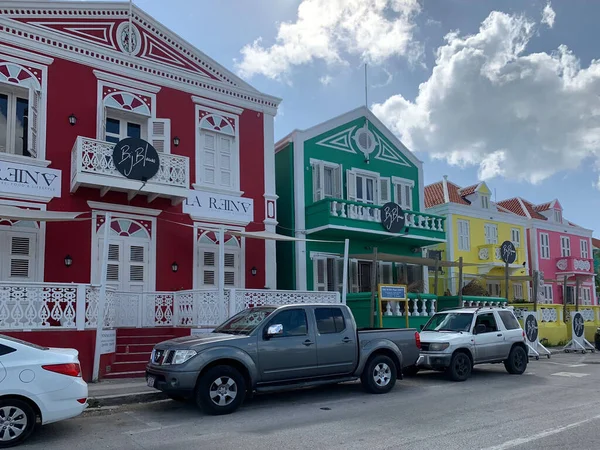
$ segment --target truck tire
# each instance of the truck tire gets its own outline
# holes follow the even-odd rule
[[[507,360],[504,361],[504,365],[506,369],[509,374],[515,374],[519,375],[523,374],[526,370],[528,361],[528,356],[526,351],[520,346],[514,346],[511,350]]]
[[[19,399],[10,398],[0,400],[0,410],[7,421],[6,428],[1,435],[0,448],[7,448],[16,446],[22,443],[31,435],[34,430],[36,422],[36,415],[34,410],[28,402]]]
[[[381,394],[389,392],[395,385],[397,377],[397,371],[396,366],[392,359],[384,355],[375,355],[366,364],[361,377],[362,386],[367,392],[375,394]]]
[[[446,371],[447,376],[453,381],[463,381],[467,380],[470,376],[472,371],[472,364],[471,360],[467,354],[462,352],[454,353],[451,359],[450,364]]]
[[[246,383],[243,377],[238,370],[233,367],[225,365],[220,365],[212,368],[202,375],[197,385],[195,395],[195,400],[197,405],[208,414],[213,415],[221,415],[233,413],[240,407],[244,400],[246,393]]]

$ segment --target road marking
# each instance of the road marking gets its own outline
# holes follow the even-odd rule
[[[572,368],[579,367],[584,367],[588,365],[586,364],[573,364],[568,366],[569,367],[574,367]]]
[[[570,429],[575,428],[590,422],[600,419],[600,415],[598,415],[593,417],[561,427],[547,430],[531,436],[515,439],[496,446],[486,448],[481,450],[504,450],[512,448],[535,441],[557,434]]]
[[[176,428],[180,427],[187,424],[176,424],[172,425],[167,425],[154,427],[138,430],[132,430],[124,432],[122,434],[135,435],[149,432],[158,431],[159,431],[167,429]]]
[[[586,373],[565,372],[564,372],[557,372],[550,375],[556,376],[569,377],[573,377],[580,378],[590,375]]]

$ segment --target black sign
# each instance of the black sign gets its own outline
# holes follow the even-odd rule
[[[158,152],[151,144],[144,140],[136,138],[127,138],[118,142],[115,146],[113,152],[113,161],[116,168],[122,175],[129,179],[146,182],[152,178],[157,174],[160,165]]]
[[[516,250],[514,244],[510,241],[504,241],[501,246],[500,250],[502,262],[503,261],[508,264],[514,263],[516,259]]]
[[[534,315],[528,315],[525,321],[524,327],[526,336],[528,341],[533,343],[537,341],[538,335],[538,324],[536,319]]]
[[[405,222],[405,216],[403,211],[401,207],[397,203],[389,202],[384,204],[381,210],[381,222],[383,226],[388,232],[393,233],[399,233],[404,228]]]
[[[584,332],[584,321],[582,316],[578,311],[573,317],[573,330],[574,334],[578,337],[582,336]]]

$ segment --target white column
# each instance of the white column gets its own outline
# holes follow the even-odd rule
[[[305,183],[304,156],[304,144],[302,132],[295,132],[293,139],[294,185],[295,228],[295,237],[304,239],[306,238],[305,227],[306,222],[305,217],[305,202],[304,187]],[[296,241],[296,290],[307,290],[307,266],[306,241]]]
[[[219,294],[220,305],[224,305],[225,297],[224,299],[225,279],[225,274],[224,272],[225,268],[225,264],[224,260],[225,254],[224,241],[225,235],[224,228],[220,226],[218,236],[219,243],[218,250],[218,257],[219,263],[218,282]]]
[[[111,214],[112,213],[108,212],[105,214],[104,233],[104,243],[102,251],[101,268],[101,283],[97,311],[97,321],[95,343],[94,361],[93,368],[93,374],[92,381],[97,382],[99,378],[100,361],[101,343],[102,331],[104,323],[104,313],[106,300],[107,268],[108,262],[109,236],[112,219]]]
[[[276,199],[277,201],[275,178],[275,159],[274,136],[274,116],[263,113],[264,165],[264,192],[265,216],[264,225],[267,232],[275,233],[277,224],[276,215]],[[265,287],[272,289],[276,289],[277,285],[276,248],[276,241],[272,240],[265,240]],[[272,211],[273,217],[270,217],[269,204],[272,203]]]
[[[349,239],[345,239],[344,244],[343,272],[342,293],[342,303],[346,304],[346,300],[348,289],[348,275],[349,253]]]

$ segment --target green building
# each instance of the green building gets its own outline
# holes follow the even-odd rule
[[[358,259],[351,256],[369,254],[376,248],[379,254],[422,256],[426,251],[425,247],[445,241],[444,217],[424,213],[424,188],[422,163],[365,106],[303,131],[296,130],[276,144],[276,192],[278,196],[278,233],[303,239],[296,242],[277,242],[277,285],[279,289],[332,291],[342,291],[344,239],[349,239],[351,257],[348,272],[348,293],[370,292],[373,281],[372,259]],[[427,267],[381,260],[378,264],[378,282],[407,284],[411,292],[426,292]],[[391,202],[399,205],[405,213],[405,223],[399,231],[389,232],[382,220],[383,211],[382,206]]]

